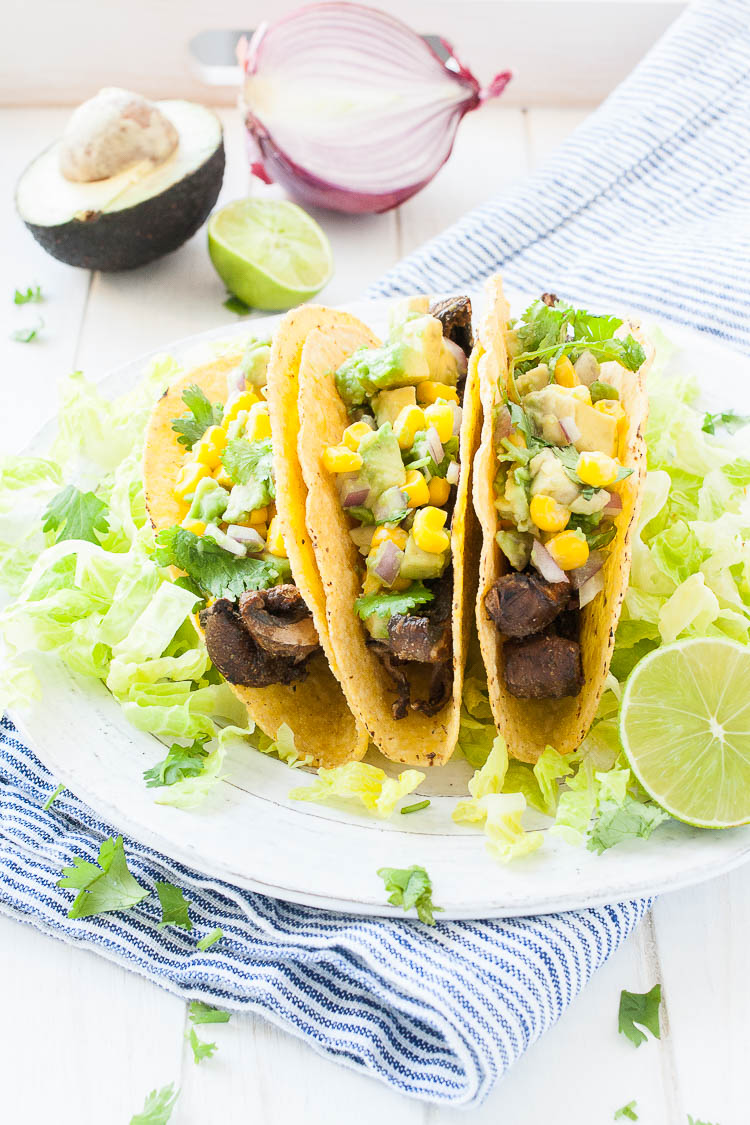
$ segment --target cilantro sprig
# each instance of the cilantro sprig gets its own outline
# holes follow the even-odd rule
[[[622,990],[618,1015],[618,1030],[623,1034],[638,1048],[647,1038],[642,1028],[648,1029],[655,1038],[660,1039],[659,1007],[661,1000],[661,988],[658,983],[649,992],[640,994]]]
[[[247,590],[264,589],[276,583],[283,572],[283,560],[275,561],[251,557],[236,557],[220,547],[210,535],[198,536],[179,525],[163,529],[157,536],[154,557],[158,565],[164,567],[172,565],[184,571],[202,591],[217,598],[227,596],[236,600]]]
[[[705,412],[703,423],[701,429],[708,434],[715,435],[717,427],[725,429],[730,435],[736,433],[740,429],[750,423],[750,415],[742,415],[732,410],[715,413]]]
[[[182,393],[182,399],[188,409],[189,413],[181,417],[172,420],[172,428],[178,435],[178,442],[190,449],[199,441],[207,429],[214,425],[220,424],[223,417],[223,405],[219,403],[211,404],[207,397],[197,384],[191,384]]]
[[[626,1119],[632,1121],[636,1121],[639,1119],[636,1110],[637,1100],[632,1100],[615,1111],[613,1120],[616,1121]]]
[[[190,746],[182,746],[176,743],[171,746],[165,758],[143,773],[147,787],[160,787],[171,786],[187,778],[199,776],[203,771],[209,751],[204,748],[208,736],[199,736]]]
[[[197,948],[202,952],[206,951],[219,941],[220,941],[223,936],[223,930],[219,927],[215,927],[210,933],[206,935],[197,942]]]
[[[73,485],[68,485],[53,497],[43,515],[44,521],[42,531],[47,532],[56,532],[56,542],[67,540],[84,540],[99,545],[100,540],[97,533],[104,535],[110,530],[106,504],[92,492],[82,492]]]
[[[189,917],[188,904],[180,887],[166,882],[156,881],[156,887],[162,910],[162,917],[159,923],[159,930],[170,924],[179,927],[188,931],[192,930],[192,923]]]
[[[142,1111],[131,1118],[130,1125],[167,1125],[179,1094],[179,1090],[175,1091],[173,1083],[160,1089],[151,1091],[145,1101]]]
[[[17,305],[23,305],[29,303],[38,303],[44,301],[44,297],[40,285],[37,284],[33,286],[29,286],[24,290],[15,289],[13,301]]]
[[[104,912],[125,909],[135,905],[147,897],[150,892],[139,884],[130,873],[125,856],[122,837],[104,839],[100,849],[96,865],[78,856],[73,856],[73,866],[64,868],[56,886],[75,889],[79,892],[68,912],[68,918],[76,919]]]
[[[213,1042],[207,1042],[200,1039],[197,1034],[195,1028],[191,1028],[186,1033],[186,1037],[192,1049],[195,1064],[200,1064],[204,1059],[209,1058],[217,1051],[217,1044]]]
[[[417,864],[405,869],[400,869],[385,867],[378,869],[377,874],[384,882],[386,891],[390,892],[388,900],[391,904],[402,907],[405,912],[412,908],[416,909],[419,919],[424,923],[431,926],[435,924],[434,912],[442,909],[433,905],[432,898],[432,883],[426,870]]]
[[[551,306],[536,300],[525,311],[515,329],[518,351],[512,358],[511,369],[522,367],[528,369],[541,359],[548,360],[552,369],[561,355],[576,356],[588,349],[599,362],[615,361],[632,371],[638,370],[645,360],[644,349],[631,334],[621,339],[614,334],[622,325],[622,320],[612,316],[598,316],[560,302]]]
[[[389,591],[360,596],[354,603],[355,612],[363,620],[374,614],[379,617],[390,617],[394,615],[407,614],[417,606],[433,600],[434,594],[421,582],[413,582],[409,589],[403,592]]]
[[[14,342],[29,343],[37,339],[44,327],[44,322],[40,316],[35,324],[14,330],[9,336]]]
[[[231,1013],[227,1011],[219,1009],[202,1001],[192,1001],[189,1006],[189,1017],[193,1024],[197,1024],[224,1023],[229,1022]]]
[[[273,462],[272,443],[270,438],[253,441],[241,438],[228,442],[222,454],[222,464],[234,483],[244,485],[254,482],[263,489],[272,500],[275,496],[275,489],[273,473]]]

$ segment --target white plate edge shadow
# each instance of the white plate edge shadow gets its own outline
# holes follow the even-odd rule
[[[12,716],[38,756],[57,778],[121,832],[213,879],[285,900],[350,913],[404,917],[402,912],[384,902],[383,885],[375,873],[378,866],[405,866],[413,862],[424,862],[433,880],[435,904],[443,906],[445,919],[517,916],[593,906],[679,889],[727,871],[750,859],[750,828],[712,834],[672,824],[648,842],[635,842],[598,858],[548,838],[539,854],[506,869],[486,856],[482,835],[427,833],[321,810],[321,806],[296,806],[247,792],[228,779],[221,787],[244,794],[247,813],[264,804],[269,834],[283,822],[302,836],[323,826],[322,838],[336,844],[344,832],[350,847],[352,830],[362,839],[376,829],[377,854],[357,862],[348,854],[346,875],[341,886],[341,853],[319,857],[314,879],[307,864],[289,862],[280,866],[278,847],[267,848],[270,838],[261,839],[264,871],[254,870],[205,853],[185,843],[192,826],[204,824],[210,812],[170,810],[167,817],[138,780],[150,803],[140,802],[144,816],[130,818],[112,792],[107,794],[107,776],[90,785],[90,759],[71,769],[61,752],[63,745],[51,737],[35,708]],[[97,383],[104,391],[122,392],[154,356],[167,353],[198,363],[201,346],[248,335],[279,320],[279,316],[256,318],[186,337],[141,356],[109,373]],[[724,363],[750,371],[750,361],[707,336],[661,322],[669,337],[695,352],[721,353]],[[390,299],[350,303],[344,307],[366,320],[383,321]],[[56,425],[53,419],[30,443],[29,452],[46,445]],[[128,726],[131,744],[141,739],[155,740]],[[291,789],[293,775],[280,763],[274,763]],[[250,849],[252,868],[259,851]],[[466,859],[475,877],[467,879]],[[220,835],[223,822],[216,818],[215,825]],[[109,698],[109,704],[120,714],[119,706]]]

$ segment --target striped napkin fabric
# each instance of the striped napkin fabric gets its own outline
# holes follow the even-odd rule
[[[194,930],[158,929],[160,912],[155,895],[127,911],[71,921],[66,915],[73,895],[55,886],[62,870],[77,855],[93,862],[110,828],[71,793],[64,792],[46,812],[41,807],[56,783],[6,717],[0,725],[0,910],[57,937],[85,946],[187,998],[260,1013],[328,1056],[381,1079],[401,1092],[441,1104],[476,1106],[528,1046],[559,1018],[599,965],[627,938],[650,905],[646,900],[535,918],[439,923],[431,929],[416,921],[362,918],[291,905],[217,882],[126,838],[127,860],[136,880],[152,890],[157,880],[178,884],[189,901]],[[387,275],[369,295],[449,291],[475,284],[500,267],[510,284],[526,290],[550,290],[595,308],[631,306],[705,330],[750,351],[750,320],[744,310],[750,291],[750,6],[749,0],[711,0],[688,10],[633,74],[533,178],[475,211]],[[218,925],[224,938],[202,953],[196,940]]]

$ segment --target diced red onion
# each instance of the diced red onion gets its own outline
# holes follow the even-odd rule
[[[534,539],[531,552],[531,561],[545,580],[551,583],[568,582],[568,577],[555,561],[539,539]]]
[[[468,368],[468,361],[465,351],[457,344],[445,336],[443,342],[446,348],[453,354],[457,361],[459,374],[466,375]]]
[[[385,12],[353,3],[329,2],[304,6],[272,23],[260,25],[249,43],[241,39],[237,54],[244,72],[243,107],[250,146],[251,170],[267,182],[276,181],[304,203],[352,213],[385,211],[404,202],[428,183],[449,157],[462,115],[501,93],[511,76],[508,71],[497,75],[484,90],[445,43],[449,57],[444,61],[410,28]]]
[[[206,528],[206,535],[215,537],[216,542],[220,544],[222,548],[239,557],[245,557],[246,553],[246,547],[234,538],[222,534],[219,528],[215,524],[209,523]]]
[[[435,426],[430,425],[426,432],[426,446],[429,453],[436,465],[439,465],[443,459],[444,453],[443,446]]]
[[[454,485],[458,483],[460,475],[460,468],[457,461],[451,461],[447,468],[445,479],[450,485]]]
[[[511,417],[508,406],[504,404],[498,408],[495,416],[494,431],[495,444],[498,445],[502,439],[509,436],[512,428]]]
[[[265,548],[265,541],[255,528],[233,524],[228,526],[226,533],[229,537],[245,545],[252,554]]]
[[[403,552],[399,550],[391,540],[385,540],[383,546],[380,557],[377,563],[373,568],[373,572],[382,580],[384,584],[390,586],[398,576],[403,557]]]
[[[604,587],[604,577],[600,569],[580,587],[578,592],[579,598],[579,606],[581,609],[596,597]]]
[[[460,433],[463,415],[463,410],[459,405],[451,401],[449,405],[450,405],[453,415],[453,425],[452,436],[458,436]]]
[[[342,507],[347,508],[355,507],[363,505],[366,501],[369,494],[369,488],[357,486],[346,492],[342,499]]]
[[[594,575],[602,568],[606,557],[604,553],[600,551],[592,551],[584,565],[568,572],[568,578],[574,588],[579,589]]]
[[[581,432],[573,417],[568,416],[559,420],[559,424],[569,443],[573,444],[580,438]]]
[[[607,504],[602,510],[603,515],[618,515],[622,510],[622,499],[619,493],[615,492],[610,492]]]
[[[246,382],[244,370],[240,364],[227,372],[226,379],[228,394],[228,405],[237,393],[244,392],[246,388]]]

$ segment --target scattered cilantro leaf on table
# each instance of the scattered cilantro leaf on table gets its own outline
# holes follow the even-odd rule
[[[41,289],[41,285],[28,286],[25,291],[16,288],[14,294],[14,304],[19,305],[23,305],[29,303],[37,303],[44,300],[44,296]]]
[[[211,1042],[207,1042],[200,1040],[194,1028],[190,1028],[186,1035],[186,1037],[191,1046],[193,1052],[194,1062],[198,1064],[215,1053],[217,1049],[216,1043]]]
[[[203,771],[209,752],[205,748],[206,736],[200,736],[189,746],[182,746],[176,743],[171,746],[165,758],[143,773],[148,788],[170,786],[187,778],[199,776]]]
[[[614,1113],[614,1121],[625,1119],[636,1121],[639,1119],[636,1110],[636,1101],[632,1099],[632,1101],[623,1106]]]
[[[206,951],[223,937],[223,930],[219,927],[217,927],[197,942],[197,948],[202,951]]]
[[[612,801],[603,801],[587,844],[588,850],[601,854],[606,850],[628,839],[640,838],[648,839],[656,827],[669,818],[669,814],[657,806],[640,802],[627,795],[622,805]]]
[[[252,441],[243,438],[239,438],[228,442],[221,455],[223,467],[235,484],[247,484],[252,481],[265,487],[265,491],[270,492],[271,498],[275,497],[275,490],[273,474],[273,463],[272,442],[270,438]]]
[[[648,1038],[640,1028],[648,1029],[656,1039],[660,1039],[659,1007],[661,1000],[661,988],[658,983],[649,992],[642,994],[633,993],[622,989],[618,1015],[618,1030],[622,1033],[637,1047]]]
[[[701,1119],[693,1118],[692,1115],[688,1114],[688,1125],[710,1125],[712,1124]]]
[[[192,1001],[189,1006],[189,1017],[192,1023],[197,1025],[201,1024],[220,1023],[224,1023],[229,1022],[231,1013],[214,1007],[202,1001]]]
[[[48,797],[42,805],[42,809],[45,811],[49,810],[52,805],[58,796],[64,791],[65,787],[61,782],[57,787]]]
[[[176,525],[160,531],[156,538],[155,560],[159,566],[173,565],[184,571],[205,592],[217,598],[227,596],[236,600],[246,591],[266,588],[276,581],[283,568],[274,562],[251,557],[238,557],[223,550],[210,535],[197,536],[186,528]]]
[[[96,532],[105,535],[109,529],[109,522],[107,514],[107,505],[92,492],[82,492],[73,485],[68,485],[53,497],[44,513],[43,532],[56,532],[56,542],[67,540],[84,540],[99,545],[100,541]]]
[[[733,434],[746,425],[750,424],[750,416],[746,415],[742,415],[732,410],[713,413],[705,412],[703,423],[701,428],[703,432],[714,435],[717,427],[724,428],[729,434]]]
[[[62,878],[57,882],[58,887],[78,889],[79,893],[68,913],[69,918],[81,918],[108,911],[126,909],[135,905],[147,897],[150,892],[137,883],[128,869],[121,836],[104,840],[99,851],[98,866],[77,856],[73,856],[73,866],[62,869]]]
[[[223,417],[223,405],[219,403],[211,404],[207,397],[197,384],[191,384],[182,393],[182,398],[189,411],[186,415],[172,420],[172,430],[178,434],[178,442],[191,450],[195,444],[211,426],[220,424]]]
[[[15,342],[28,343],[35,340],[44,327],[44,321],[38,317],[36,324],[28,327],[16,329],[10,334],[10,338]]]
[[[372,614],[382,617],[389,617],[396,614],[407,614],[415,607],[432,600],[434,596],[432,592],[426,588],[422,582],[416,580],[405,592],[384,592],[361,596],[355,600],[355,611],[363,621]]]
[[[192,930],[192,924],[188,912],[188,904],[181,889],[171,883],[156,881],[156,887],[162,910],[162,918],[158,925],[160,929],[170,924],[174,925],[189,931]]]
[[[378,869],[377,874],[384,881],[386,891],[390,892],[388,900],[391,904],[402,907],[405,912],[414,907],[420,920],[427,925],[435,925],[433,912],[442,909],[432,904],[432,886],[430,878],[425,869],[417,864],[407,869],[385,868]]]
[[[174,1085],[170,1084],[158,1090],[152,1091],[147,1097],[142,1111],[131,1118],[130,1125],[167,1125],[175,1105],[179,1092],[174,1090]]]

